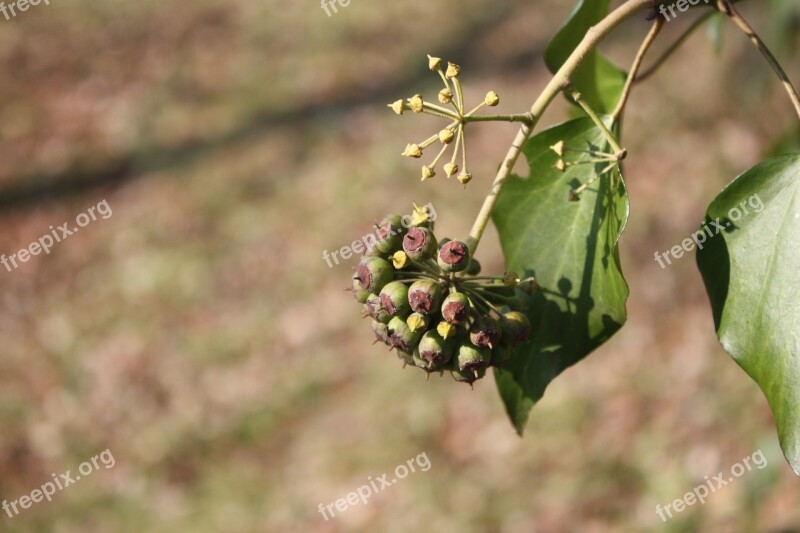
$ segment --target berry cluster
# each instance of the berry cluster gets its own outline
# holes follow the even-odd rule
[[[484,376],[488,366],[500,366],[510,358],[512,348],[526,341],[531,333],[529,321],[521,310],[522,302],[516,291],[530,293],[538,287],[533,279],[520,280],[515,273],[509,272],[502,276],[479,276],[481,265],[472,258],[466,243],[445,238],[437,242],[431,221],[415,212],[414,223],[407,229],[403,228],[399,215],[386,216],[377,226],[378,241],[362,256],[353,279],[352,291],[357,301],[364,305],[365,317],[371,317],[372,329],[378,340],[395,349],[403,363],[421,368],[428,373],[448,370],[456,381],[471,383]]]

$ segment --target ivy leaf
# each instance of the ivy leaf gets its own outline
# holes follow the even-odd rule
[[[613,111],[622,92],[626,78],[625,72],[616,67],[598,51],[591,50],[571,78],[574,86],[582,93],[584,99],[598,113],[609,113]],[[554,73],[559,69],[578,45],[590,27],[596,24],[608,14],[609,0],[580,0],[566,22],[548,45],[545,55],[545,61],[549,70]]]
[[[621,271],[617,243],[627,221],[629,207],[626,189],[620,173],[616,170],[600,174],[607,164],[587,164],[570,167],[563,173],[553,168],[559,158],[549,147],[563,140],[568,147],[610,151],[601,132],[589,118],[578,118],[544,131],[528,140],[522,149],[532,169],[527,179],[511,176],[501,193],[493,215],[508,268],[522,276],[534,275],[544,290],[527,300],[527,314],[533,327],[530,341],[516,348],[509,363],[495,373],[498,388],[514,427],[522,434],[531,408],[542,396],[547,385],[565,369],[579,361],[611,337],[625,323],[628,288]],[[595,179],[576,203],[568,200],[570,189]],[[565,159],[575,161],[575,152],[567,152]],[[588,160],[590,156],[580,153],[581,159]]]
[[[707,212],[706,225],[713,226],[712,221],[725,229],[713,237],[698,251],[697,260],[711,303],[718,336],[723,347],[760,387],[767,399],[777,424],[779,437],[785,456],[795,472],[800,476],[800,299],[797,292],[800,287],[800,249],[797,244],[800,237],[800,154],[771,158],[742,174],[712,202]]]

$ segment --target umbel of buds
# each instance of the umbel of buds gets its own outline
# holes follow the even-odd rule
[[[404,233],[398,215],[387,216],[377,225],[378,241],[362,257],[353,276],[352,291],[357,301],[363,304],[364,317],[369,318],[375,339],[396,351],[403,364],[418,367],[428,374],[447,371],[457,381],[471,384],[485,375],[489,367],[503,365],[513,357],[516,348],[530,339],[531,325],[525,313],[524,301],[539,288],[533,278],[521,279],[516,273],[510,272],[494,276],[480,275],[480,263],[471,256],[468,246],[459,240],[444,238],[437,241],[432,222],[415,211],[410,228]]]

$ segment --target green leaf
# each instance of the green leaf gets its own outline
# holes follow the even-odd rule
[[[598,52],[592,49],[572,76],[573,85],[581,92],[584,98],[596,112],[603,114],[613,111],[624,87],[626,74]],[[580,0],[566,22],[549,44],[545,53],[545,62],[551,72],[555,73],[563,64],[581,41],[589,28],[604,18],[608,12],[609,0]]]
[[[711,303],[718,336],[723,347],[733,358],[759,385],[766,397],[776,420],[780,440],[785,456],[796,473],[800,476],[800,299],[798,295],[800,278],[800,154],[771,158],[741,175],[712,202],[707,212],[706,225],[714,221],[726,228],[717,235],[718,227],[713,227],[714,236],[698,251],[697,260]]]
[[[570,147],[577,148],[610,151],[599,129],[587,118],[579,118],[541,132],[526,143],[523,149],[531,168],[531,176],[525,179],[511,175],[498,200],[493,216],[508,268],[523,276],[534,275],[544,290],[528,299],[527,313],[533,329],[530,341],[515,350],[510,363],[495,372],[498,389],[514,426],[522,435],[531,408],[542,396],[547,385],[565,369],[579,361],[604,342],[620,328],[626,319],[625,303],[628,295],[628,287],[621,272],[617,244],[627,220],[629,207],[626,189],[620,173],[616,170],[600,175],[606,164],[589,164],[570,167],[563,173],[553,168],[559,157],[549,147],[562,140]],[[578,202],[567,201],[570,190],[592,179],[596,180],[581,195]],[[565,159],[575,161],[577,156],[586,161],[591,156],[567,152]]]

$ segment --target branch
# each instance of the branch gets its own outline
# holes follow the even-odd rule
[[[651,28],[641,45],[639,50],[636,55],[626,80],[624,88],[617,105],[611,116],[615,121],[620,118],[630,95],[632,87],[636,79],[639,70],[646,54],[660,32],[664,23],[664,19],[660,17],[655,19]]]
[[[693,22],[684,32],[659,58],[652,66],[638,76],[635,80],[636,83],[641,82],[648,78],[680,47],[691,34],[711,17],[715,14],[715,11],[710,10]]]
[[[499,194],[514,165],[518,159],[524,144],[530,136],[534,128],[549,105],[568,84],[572,75],[589,53],[615,28],[642,9],[652,6],[652,0],[628,0],[612,12],[596,25],[589,29],[583,39],[547,85],[532,106],[530,110],[531,119],[529,123],[524,123],[518,132],[499,170],[474,224],[467,241],[472,256],[475,252],[489,220]]]

